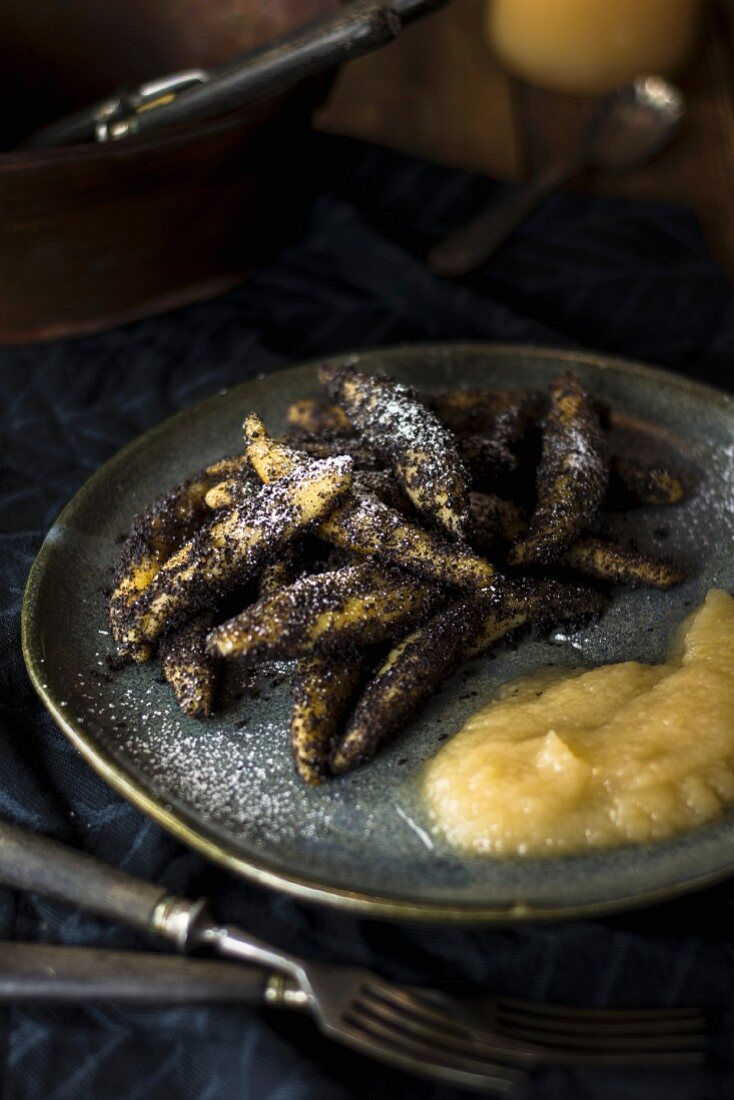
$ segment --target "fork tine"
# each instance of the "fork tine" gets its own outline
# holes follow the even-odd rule
[[[707,1020],[698,1008],[648,1009],[636,1009],[629,1012],[622,1009],[588,1009],[562,1006],[503,997],[490,1002],[478,997],[469,1003],[469,1019],[462,1012],[468,1005],[442,993],[411,986],[409,992],[425,1006],[433,1008],[439,1013],[452,1013],[472,1027],[480,1040],[489,1033],[501,1030],[507,1038],[522,1042],[520,1028],[533,1030],[562,1031],[606,1040],[613,1034],[648,1036],[653,1035],[704,1036],[707,1029]],[[555,1036],[549,1035],[545,1041],[546,1047]]]
[[[516,1019],[526,1019],[534,1026],[545,1026],[538,1018],[557,1021],[569,1027],[579,1024],[592,1028],[631,1024],[642,1029],[663,1026],[685,1030],[691,1028],[706,1029],[707,1018],[699,1007],[678,1006],[662,1009],[640,1009],[594,1008],[562,1005],[503,996],[490,999],[479,996],[463,1000],[433,989],[412,986],[407,988],[411,995],[438,1013],[447,1015],[452,1019],[464,1019],[461,1012],[468,1007],[470,1015],[477,1021],[488,1014],[487,1006],[491,1006],[491,1019],[497,1014],[511,1015]]]
[[[442,1017],[423,1013],[423,1005],[416,1006],[410,996],[397,989],[367,986],[361,988],[357,1001],[373,1016],[433,1045],[439,1045],[445,1049],[477,1057],[489,1057],[520,1065],[532,1066],[538,1061],[535,1052],[525,1050],[519,1043],[505,1040],[497,1034],[455,1021],[451,1021],[451,1027],[445,1027]]]
[[[596,1035],[611,1036],[615,1035],[646,1036],[664,1035],[683,1037],[690,1034],[698,1035],[704,1032],[707,1026],[702,1016],[678,1017],[667,1021],[659,1018],[630,1020],[623,1017],[605,1020],[596,1018],[588,1019],[582,1016],[568,1018],[540,1014],[520,1013],[505,1009],[498,1009],[494,1018],[497,1025],[515,1026],[551,1032],[563,1032],[579,1035]]]
[[[502,1059],[507,1058],[515,1064],[530,1065],[539,1060],[609,1066],[674,1064],[679,1065],[698,1064],[705,1059],[701,1047],[701,1036],[666,1036],[638,1041],[625,1036],[622,1043],[614,1041],[602,1044],[591,1041],[574,1042],[571,1037],[552,1034],[539,1036],[530,1031],[511,1033],[515,1044],[509,1049],[497,1045],[502,1035],[470,1029],[471,1038],[467,1049],[465,1040],[451,1041],[452,1049],[468,1050],[475,1054],[478,1046],[487,1054]],[[401,1018],[401,1027],[434,1042],[442,1042],[447,1046],[446,1037],[440,1030],[432,1031],[423,1025],[414,1026],[409,1018]],[[379,1002],[371,1002],[370,1009],[390,1022],[392,1009],[387,1007],[382,1011]]]
[[[422,1024],[439,1028],[442,1036],[451,1035],[461,1039],[471,1039],[484,1043],[491,1033],[489,1029],[468,1014],[465,1006],[446,995],[440,994],[435,999],[423,996],[423,991],[419,989],[393,986],[382,983],[367,983],[362,986],[362,991],[371,997],[380,999],[395,1010],[412,1015],[416,1021]]]
[[[421,997],[420,990],[389,985],[381,982],[369,982],[362,985],[361,992],[365,992],[374,997],[378,997],[391,1005],[404,1011],[410,1012],[424,1020],[453,1032],[462,1033],[481,1030],[475,1025],[465,1022],[460,1015],[460,1006],[453,1003],[450,998],[440,995],[440,1008],[439,997],[430,999]]]
[[[549,1064],[607,1067],[643,1066],[690,1066],[706,1062],[705,1044],[707,1020],[699,1008],[677,1007],[667,1009],[588,1009],[533,1002],[507,997],[490,1000],[479,998],[465,1002],[431,989],[409,987],[412,1003],[417,999],[423,1008],[435,1010],[437,1026],[449,1014],[469,1024],[467,1032],[476,1043],[493,1042],[503,1037],[519,1045],[514,1053],[534,1053],[539,1061]]]
[[[489,1060],[454,1054],[438,1050],[435,1044],[428,1044],[403,1033],[375,1018],[365,1009],[356,1004],[342,1017],[353,1031],[353,1041],[369,1052],[371,1047],[378,1046],[383,1057],[391,1056],[396,1063],[401,1059],[403,1068],[459,1083],[466,1087],[487,1089],[491,1088],[503,1095],[507,1095],[528,1079],[528,1075],[521,1070],[499,1065]]]
[[[627,1009],[579,1007],[532,1001],[503,996],[496,999],[496,1004],[499,1009],[505,1008],[519,1014],[524,1013],[535,1015],[553,1016],[569,1019],[597,1020],[601,1021],[630,1020],[669,1020],[693,1017],[703,1019],[703,1014],[699,1008],[687,1006],[677,1006],[660,1009]]]
[[[590,1049],[614,1051],[679,1051],[700,1050],[704,1044],[704,1038],[701,1034],[681,1035],[655,1035],[649,1036],[624,1034],[592,1035],[535,1029],[528,1027],[507,1027],[498,1023],[498,1029],[503,1036],[536,1046],[543,1046],[555,1049],[574,1049],[579,1050]]]
[[[386,986],[383,982],[378,985],[370,983],[370,988],[389,992],[390,998],[407,1005],[408,1001],[419,1010],[423,1017],[443,1026],[480,1031],[485,1034],[487,1029],[467,1017],[467,1007],[471,1016],[471,1002],[453,997],[449,994],[434,989],[414,986]]]
[[[355,1023],[352,1026],[355,1034],[349,1043],[353,1048],[372,1057],[377,1057],[382,1061],[408,1073],[453,1085],[463,1089],[479,1091],[483,1094],[503,1098],[511,1096],[522,1082],[508,1079],[501,1072],[493,1073],[485,1069],[477,1072],[448,1058],[439,1062],[427,1059],[422,1049],[390,1044],[378,1033],[374,1034],[367,1028]]]

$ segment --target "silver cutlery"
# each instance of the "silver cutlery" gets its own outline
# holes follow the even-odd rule
[[[656,1009],[601,1009],[560,1005],[508,997],[485,995],[463,1000],[451,998],[461,1006],[461,1018],[471,1023],[483,1033],[522,1044],[526,1050],[533,1050],[544,1064],[615,1066],[693,1065],[705,1062],[708,1025],[705,1015],[697,1007],[675,1007]],[[426,991],[424,995],[439,1006],[442,994]]]
[[[432,247],[427,256],[428,266],[437,273],[446,276],[462,276],[479,267],[549,195],[583,169],[592,167],[608,171],[627,171],[650,160],[670,141],[684,114],[684,96],[674,85],[655,75],[641,78],[605,103],[586,129],[576,150],[566,159],[552,162],[526,183],[520,185],[503,201],[493,202],[478,215],[449,234]]]
[[[291,980],[255,967],[245,967],[221,961],[81,947],[65,947],[0,942],[0,1003],[23,1002],[150,1004],[234,1003],[296,1009],[308,1008],[303,992]],[[431,990],[413,989],[411,993],[426,1007],[441,1009],[469,1030],[461,1030],[461,1051],[469,1039],[469,1051],[484,1050],[488,1039],[508,1041],[516,1045],[502,1049],[503,1056],[528,1068],[534,1059],[545,1064],[615,1066],[691,1065],[703,1061],[706,1041],[706,1019],[697,1008],[669,1008],[656,1010],[575,1008],[506,997],[479,996],[469,999],[448,998]],[[435,1027],[441,1028],[440,1043],[446,1043],[445,1017],[417,1016],[401,1007],[403,1026],[427,1038],[435,1035]],[[372,1000],[369,1013],[384,1011],[383,1004]]]
[[[503,997],[457,998],[435,990],[397,986],[364,969],[312,963],[268,945],[236,927],[214,922],[203,899],[191,902],[58,843],[0,821],[0,883],[17,889],[34,891],[165,938],[181,950],[206,949],[251,965],[244,967],[221,961],[30,944],[0,944],[0,1000],[96,1001],[158,1004],[226,1001],[308,1011],[325,1034],[365,1054],[420,1075],[505,1097],[527,1079],[527,1071],[539,1062],[572,1065],[686,1065],[704,1060],[707,1022],[697,1008],[636,1010],[575,1008]]]
[[[267,969],[269,977],[257,977],[266,1004],[308,1011],[326,1035],[362,1053],[418,1075],[505,1097],[528,1076],[519,1066],[532,1066],[538,1055],[493,1036],[486,1036],[458,1017],[456,1004],[444,996],[439,1006],[418,991],[407,990],[382,979],[366,969],[317,964],[272,947],[236,927],[217,923],[210,915],[204,898],[196,901],[170,894],[165,888],[138,879],[61,844],[2,822],[0,826],[0,883],[17,889],[33,891],[162,937],[184,951],[206,948],[218,954]],[[248,971],[243,979],[245,989],[252,991],[253,975]],[[144,964],[150,979],[150,964]]]

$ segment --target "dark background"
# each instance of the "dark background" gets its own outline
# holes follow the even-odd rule
[[[467,987],[594,1005],[700,1004],[710,1011],[718,1029],[713,1061],[706,1069],[646,1072],[552,1071],[540,1073],[527,1094],[534,1100],[562,1097],[691,1100],[727,1100],[734,1092],[732,984],[734,977],[734,886],[731,881],[653,909],[584,922],[506,929],[465,930],[380,923],[308,907],[235,879],[185,849],[116,795],[83,762],[36,700],[22,666],[19,639],[20,603],[29,566],[56,514],[85,479],[124,443],[177,410],[223,387],[308,357],[402,341],[477,339],[589,347],[649,361],[731,389],[734,342],[734,297],[730,283],[708,256],[693,216],[680,208],[564,193],[550,200],[485,268],[461,286],[431,276],[420,257],[430,241],[473,212],[501,186],[357,143],[321,137],[316,153],[328,180],[294,243],[252,281],[215,300],[99,335],[37,346],[0,350],[0,814],[182,893],[212,896],[218,913],[287,948],[315,958],[372,965],[390,977],[417,982],[462,981]],[[0,1008],[0,1068],[3,1100],[240,1100],[331,1100],[338,1097],[454,1097],[454,1090],[413,1081],[323,1041],[307,1019],[234,1008],[149,1009]],[[0,890],[0,937],[129,948],[154,946],[135,934],[41,899]]]

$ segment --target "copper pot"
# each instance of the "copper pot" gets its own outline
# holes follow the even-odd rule
[[[238,281],[283,239],[305,193],[289,191],[288,202],[279,203],[277,181],[298,175],[310,114],[325,87],[320,81],[212,122],[181,126],[119,144],[71,146],[56,151],[0,152],[0,342],[16,343],[97,329],[206,296]],[[28,131],[117,89],[193,65],[214,65],[335,8],[339,0],[124,0],[69,0],[63,5],[49,5],[43,0],[7,0],[3,13],[4,30],[0,47],[0,92],[14,109],[0,113],[0,144],[10,150]]]

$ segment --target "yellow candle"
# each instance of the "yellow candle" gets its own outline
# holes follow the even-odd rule
[[[487,34],[493,50],[508,71],[532,83],[555,90],[579,94],[602,94],[643,74],[672,75],[683,64],[694,41],[701,0],[491,0],[487,12]]]

